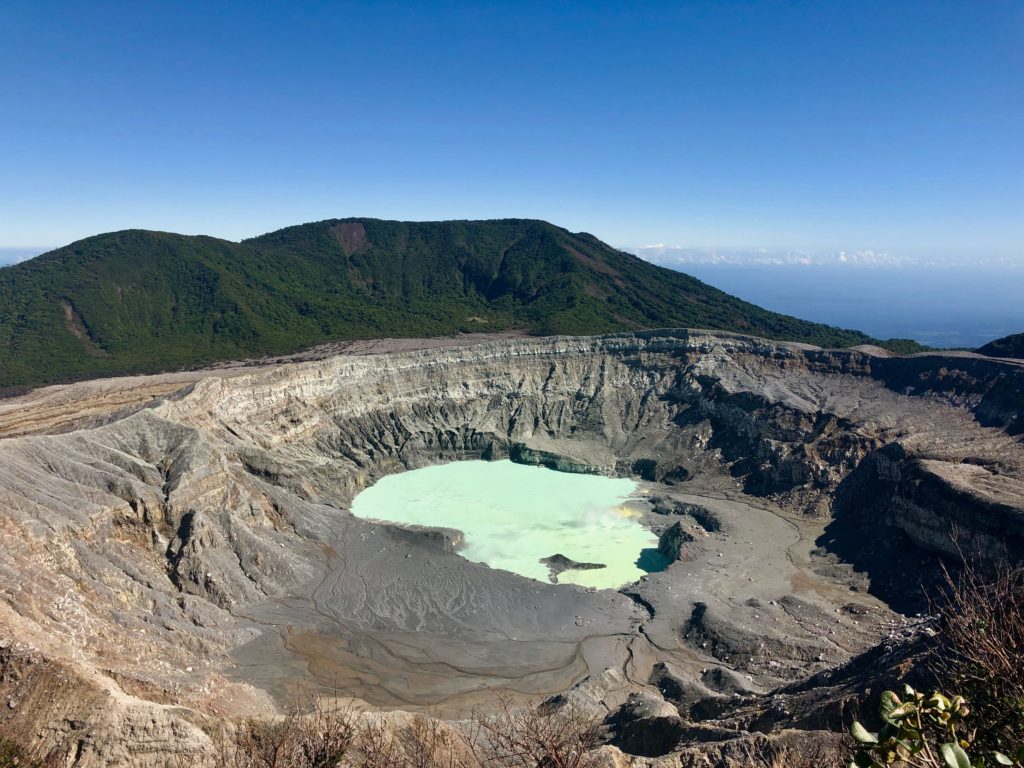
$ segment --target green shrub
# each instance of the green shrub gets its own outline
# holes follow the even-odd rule
[[[884,727],[877,733],[870,732],[857,720],[851,725],[850,733],[858,745],[849,768],[882,768],[886,766],[911,766],[923,768],[981,768],[987,765],[1024,766],[1024,744],[1009,755],[999,751],[979,752],[974,750],[974,732],[967,723],[970,710],[963,696],[949,697],[937,691],[927,696],[906,685],[902,699],[894,691],[886,691],[881,695],[880,713]]]

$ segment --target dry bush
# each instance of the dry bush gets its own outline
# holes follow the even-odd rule
[[[587,768],[596,762],[590,753],[599,743],[601,721],[571,706],[552,712],[535,709],[514,708],[509,699],[499,696],[499,713],[493,716],[475,715],[469,742],[480,764],[486,768]]]
[[[312,715],[305,715],[294,712],[277,721],[246,721],[228,738],[222,740],[218,763],[224,768],[387,768],[481,768],[467,742],[439,720],[423,716],[415,716],[407,720],[360,716],[349,710],[333,710],[317,705]]]
[[[568,708],[554,712],[514,707],[509,699],[498,696],[498,714],[486,715],[475,713],[464,730],[456,730],[439,719],[420,715],[398,722],[381,718],[368,720],[359,726],[351,764],[360,768],[587,768],[594,763],[590,753],[598,744],[600,721]]]
[[[363,768],[480,768],[465,739],[459,736],[438,719],[420,715],[404,721],[377,719],[368,720],[360,725],[351,764]]]
[[[594,763],[589,753],[597,746],[600,721],[568,708],[555,712],[514,708],[508,699],[500,697],[497,715],[475,714],[463,730],[458,730],[437,718],[421,715],[403,717],[361,716],[346,709],[328,709],[316,703],[312,715],[299,714],[298,709],[277,721],[246,721],[222,740],[218,761],[220,768],[587,768]]]
[[[350,749],[356,732],[354,715],[349,709],[334,707],[326,707],[318,703],[315,707],[312,715],[303,717],[299,728],[302,763],[307,768],[334,768]]]
[[[824,738],[810,739],[796,746],[778,741],[764,741],[748,747],[743,758],[745,763],[753,768],[845,768],[848,762],[846,756],[848,752],[847,741],[842,735],[830,734]]]
[[[345,756],[351,752],[357,733],[355,717],[351,710],[324,705],[315,699],[312,714],[301,715],[296,710],[277,721],[246,721],[237,728],[232,739],[222,738],[219,759],[222,768],[336,768]]]
[[[984,749],[1011,749],[1024,743],[1024,569],[1002,565],[991,575],[985,575],[965,560],[956,576],[945,571],[946,590],[932,607],[940,618],[941,639],[929,667],[944,687],[965,697],[972,708],[971,722],[977,729],[974,742]]]
[[[398,736],[402,749],[404,764],[408,768],[479,768],[479,764],[473,756],[469,743],[451,730],[439,718],[416,716],[398,732]]]
[[[355,741],[357,753],[352,762],[362,768],[388,768],[401,765],[400,761],[401,745],[385,721],[379,719],[361,723]]]

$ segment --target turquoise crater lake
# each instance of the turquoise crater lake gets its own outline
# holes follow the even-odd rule
[[[467,559],[545,582],[549,580],[549,568],[542,560],[558,554],[579,563],[604,564],[603,569],[563,570],[557,577],[558,582],[598,588],[618,588],[663,565],[655,550],[658,540],[624,504],[638,487],[632,480],[566,473],[504,461],[462,461],[419,469],[385,477],[359,494],[352,503],[352,513],[358,517],[400,524],[454,528],[466,535],[460,554]]]

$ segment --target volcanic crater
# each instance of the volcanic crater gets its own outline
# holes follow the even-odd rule
[[[671,330],[595,337],[514,338],[395,352],[332,353],[320,359],[96,381],[42,389],[0,402],[0,656],[5,715],[52,740],[76,738],[82,765],[140,764],[171,752],[210,755],[209,718],[272,715],[302,686],[364,707],[428,711],[452,719],[504,693],[521,702],[568,696],[610,713],[637,693],[664,698],[690,722],[719,721],[736,704],[836,666],[907,633],[921,607],[919,586],[938,556],[963,548],[983,563],[1024,557],[1024,365],[952,352],[898,357],[874,348],[834,350],[714,332]],[[641,490],[630,503],[671,564],[615,591],[531,579],[462,558],[458,530],[393,525],[357,518],[348,511],[354,496],[388,474],[466,459],[508,459],[560,471],[634,478]]]

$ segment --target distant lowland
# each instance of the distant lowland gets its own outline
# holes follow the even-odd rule
[[[909,338],[931,348],[976,349],[992,340],[1024,330],[1024,304],[1020,300],[1024,271],[1021,265],[994,264],[971,267],[960,264],[908,262],[896,266],[850,263],[683,263],[655,258],[640,249],[638,255],[661,265],[680,270],[733,295],[766,308],[838,327],[855,327],[876,338]]]
[[[0,270],[0,388],[24,387],[98,376],[189,368],[221,361],[290,353],[326,342],[367,338],[436,336],[469,332],[519,331],[531,334],[595,334],[667,327],[710,328],[836,348],[872,343],[903,354],[924,349],[913,340],[878,340],[865,333],[797,319],[742,300],[686,274],[662,267],[613,248],[587,233],[574,233],[540,220],[405,222],[350,218],[298,225],[240,242],[152,231],[128,230],[94,236]]]

